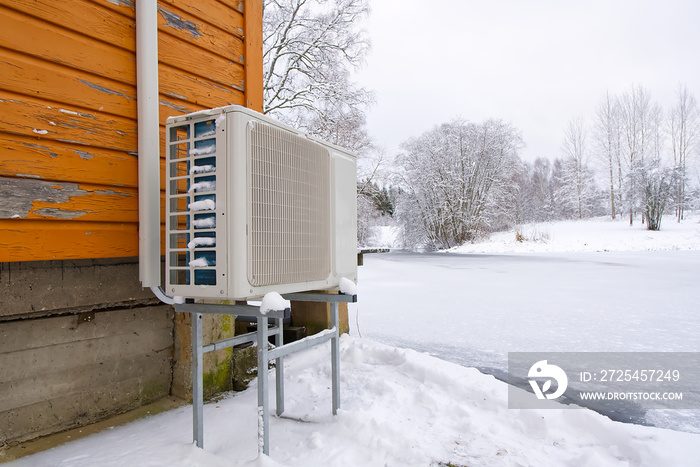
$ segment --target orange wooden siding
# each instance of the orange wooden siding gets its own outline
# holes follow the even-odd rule
[[[0,262],[17,261],[138,256],[137,131],[135,30],[135,12],[132,0],[0,0],[0,249]],[[164,157],[164,126],[166,117],[235,103],[262,111],[262,0],[162,0],[158,2],[158,27],[161,157]]]

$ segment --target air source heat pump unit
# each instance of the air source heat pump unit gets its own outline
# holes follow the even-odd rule
[[[171,295],[195,298],[223,298],[243,300],[260,297],[269,292],[285,293],[336,288],[343,277],[356,281],[357,269],[356,226],[356,156],[342,149],[310,137],[263,115],[240,106],[228,106],[167,119],[166,130],[167,159],[166,242],[166,291]]]

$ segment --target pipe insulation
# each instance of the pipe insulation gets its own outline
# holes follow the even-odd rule
[[[135,2],[136,18],[136,63],[137,85],[138,145],[139,250],[139,278],[143,287],[160,287],[161,254],[160,239],[160,147],[159,108],[158,64],[158,35],[157,0],[139,0]]]

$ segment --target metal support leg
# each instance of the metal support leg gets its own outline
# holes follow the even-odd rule
[[[280,357],[275,360],[276,364],[276,413],[279,417],[284,411],[284,357]],[[283,338],[283,319],[281,318],[275,319],[278,330],[275,340],[275,346],[279,348],[283,346],[284,343]]]
[[[269,456],[269,394],[268,387],[269,383],[268,378],[268,320],[267,316],[257,317],[258,373],[258,442],[259,450]]]
[[[337,415],[337,411],[340,407],[340,379],[339,356],[339,306],[337,302],[331,302],[331,327],[335,329],[333,337],[331,339],[331,352],[332,386],[332,411],[333,415]]]
[[[202,324],[202,313],[191,313],[192,349],[193,411],[193,440],[196,444],[196,446],[203,449],[203,373]]]

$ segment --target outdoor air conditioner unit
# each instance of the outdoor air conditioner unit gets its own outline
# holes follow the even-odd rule
[[[357,271],[356,223],[356,157],[350,152],[306,135],[268,117],[243,107],[233,105],[166,119],[166,132],[166,293],[191,298],[222,298],[242,300],[260,297],[269,292],[285,293],[336,288],[343,277],[356,281]]]

